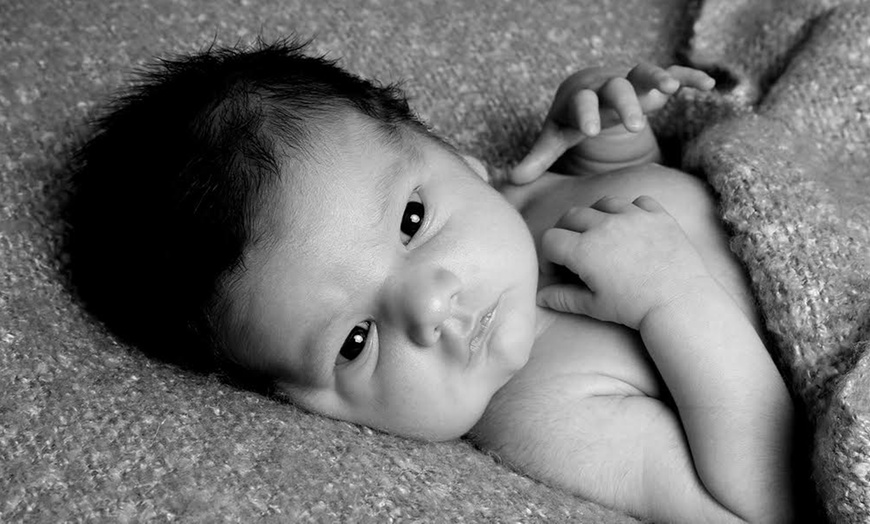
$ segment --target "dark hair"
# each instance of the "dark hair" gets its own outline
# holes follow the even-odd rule
[[[212,312],[219,305],[222,283],[239,268],[245,251],[269,234],[260,226],[269,193],[280,180],[282,154],[305,154],[312,124],[343,109],[358,110],[392,134],[405,127],[426,131],[410,110],[405,97],[396,86],[382,86],[348,73],[329,60],[304,54],[305,44],[290,39],[268,44],[258,41],[253,47],[213,47],[195,54],[160,60],[139,73],[139,81],[110,105],[106,114],[96,122],[94,135],[77,153],[74,192],[70,210],[70,266],[73,285],[85,305],[117,335],[164,359],[197,367],[207,362],[211,367],[217,327]]]

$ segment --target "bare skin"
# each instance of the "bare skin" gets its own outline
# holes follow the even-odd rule
[[[613,69],[597,68],[583,70],[562,83],[537,143],[501,191],[520,211],[531,231],[539,253],[538,332],[528,363],[494,397],[472,433],[473,439],[519,469],[546,482],[638,516],[664,522],[789,522],[792,505],[789,478],[792,407],[786,388],[757,333],[759,322],[743,270],[730,252],[709,188],[698,178],[658,165],[660,151],[644,116],[660,108],[678,88],[711,89],[713,80],[697,70],[640,65],[626,75]],[[561,173],[544,172],[554,165]]]

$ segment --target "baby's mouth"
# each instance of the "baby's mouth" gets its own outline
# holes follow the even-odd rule
[[[485,343],[491,334],[495,322],[493,322],[496,317],[501,299],[501,295],[490,307],[483,311],[478,321],[469,344],[469,348],[472,355],[476,354]]]

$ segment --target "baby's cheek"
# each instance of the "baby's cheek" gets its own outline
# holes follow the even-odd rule
[[[504,322],[508,325],[493,335],[492,348],[496,350],[496,355],[503,367],[502,371],[506,382],[527,363],[533,343],[534,333],[534,327],[524,318],[509,318]]]
[[[371,377],[377,384],[375,403],[386,407],[391,413],[398,414],[412,413],[416,410],[425,408],[426,404],[431,403],[431,398],[437,389],[435,386],[441,377],[436,376],[438,368],[433,365],[426,365],[424,357],[425,350],[414,348],[404,348],[397,350],[391,350],[388,355],[382,350],[375,374]]]

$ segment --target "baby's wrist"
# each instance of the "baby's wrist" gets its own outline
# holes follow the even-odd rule
[[[722,301],[731,301],[730,297],[711,274],[689,277],[673,283],[666,287],[668,291],[653,301],[639,321],[637,329],[641,331],[652,322],[664,321],[677,315],[691,315],[693,310],[697,310],[699,307]]]

